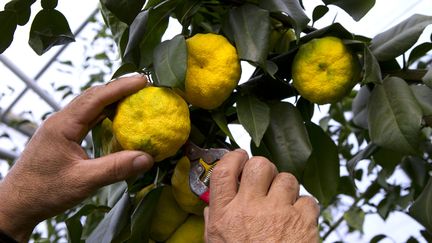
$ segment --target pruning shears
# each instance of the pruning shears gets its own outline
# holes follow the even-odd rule
[[[188,142],[185,148],[186,154],[191,164],[189,176],[189,184],[192,192],[198,196],[202,200],[208,204],[210,196],[209,192],[209,187],[210,177],[213,169],[216,164],[222,157],[224,155],[230,151],[228,149],[220,148],[216,148],[204,149],[199,147],[191,142]]]

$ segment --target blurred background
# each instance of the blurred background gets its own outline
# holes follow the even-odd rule
[[[73,1],[60,1],[57,9],[66,16],[72,30],[76,35],[76,41],[66,46],[55,47],[41,57],[35,54],[28,44],[29,24],[17,28],[12,45],[0,56],[0,179],[5,176],[13,162],[20,154],[28,140],[46,116],[58,110],[88,87],[108,81],[121,62],[114,44],[98,10],[98,0],[75,0]],[[373,9],[358,23],[342,10],[332,5],[328,14],[315,23],[315,27],[321,28],[337,21],[354,34],[372,37],[416,13],[428,15],[432,13],[432,2],[428,0],[377,0]],[[349,234],[347,226],[339,226],[324,242],[370,242],[375,235],[384,234],[389,237],[379,242],[407,242],[412,235],[420,242],[426,242],[420,235],[419,231],[423,227],[404,213],[394,212],[384,221],[375,213],[367,214],[364,222],[363,233]],[[230,125],[230,129],[239,145],[249,151],[250,137],[240,126]],[[168,39],[181,32],[180,25],[174,21],[170,21],[169,29],[163,38]],[[311,18],[313,9],[323,2],[316,0],[303,0],[307,15]],[[329,109],[326,105],[316,109],[313,121],[317,123]],[[253,71],[253,67],[244,62],[241,82],[246,81]],[[430,25],[420,38],[419,42],[430,40],[432,29]],[[403,183],[406,178],[401,171],[389,179]],[[45,222],[36,229],[42,235],[48,234],[49,228]],[[32,7],[32,18],[40,10],[40,5],[36,2]],[[65,234],[63,225],[53,225],[60,234]],[[358,186],[366,185],[372,179],[365,176]],[[0,0],[0,10],[9,1]],[[85,142],[83,146],[90,148],[90,144]],[[367,166],[367,163],[361,164],[358,166]],[[378,194],[376,201],[380,199]]]

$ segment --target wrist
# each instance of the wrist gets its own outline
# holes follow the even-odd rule
[[[0,182],[0,198],[2,198],[0,205],[0,230],[5,234],[10,237],[19,242],[28,242],[32,232],[37,223],[32,221],[33,220],[26,215],[15,194],[14,190],[8,186],[6,181],[4,180]]]

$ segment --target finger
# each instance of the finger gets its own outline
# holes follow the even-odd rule
[[[144,76],[140,75],[122,78],[104,85],[95,86],[90,88],[85,91],[81,95],[77,97],[61,111],[59,115],[63,116],[63,120],[67,121],[69,126],[65,126],[68,138],[78,142],[83,138],[94,123],[94,121],[100,119],[103,109],[107,106],[121,99],[138,91],[146,86],[147,80]]]
[[[207,226],[209,222],[209,209],[210,208],[206,207],[204,209],[204,213],[205,229],[204,236],[205,242],[208,242],[207,231]]]
[[[320,211],[320,210],[319,206],[317,202],[313,197],[309,196],[302,196],[295,202],[294,206],[303,216],[306,219],[311,223],[315,225],[319,224],[318,223],[318,219]]]
[[[242,195],[248,198],[252,198],[263,197],[267,195],[270,186],[273,180],[277,173],[277,170],[274,164],[267,159],[259,156],[255,156],[250,159],[246,163],[244,167],[240,184],[239,189],[239,195]]]
[[[247,153],[243,150],[235,150],[224,155],[222,158],[217,164],[212,172],[210,180],[210,202],[209,204],[212,210],[223,207],[229,203],[235,196],[237,192],[238,188],[238,178],[243,169],[244,165],[247,161],[248,157]]]
[[[137,151],[123,151],[115,153],[106,156],[91,160],[88,160],[79,164],[82,166],[81,171],[86,178],[90,183],[92,188],[97,188],[130,178],[130,177],[135,176],[148,170],[153,166],[153,158],[149,155],[143,152]]]
[[[269,198],[278,200],[285,204],[286,203],[293,205],[296,201],[299,195],[299,191],[300,189],[299,184],[295,176],[289,173],[283,172],[282,172],[277,175],[273,181],[269,191],[268,196]]]

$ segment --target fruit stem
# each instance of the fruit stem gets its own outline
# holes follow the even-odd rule
[[[395,76],[399,77],[403,79],[409,83],[422,83],[422,80],[423,78],[426,74],[428,70],[424,69],[408,69],[404,70],[402,69],[400,70],[384,71],[382,76],[384,77],[388,75]]]

